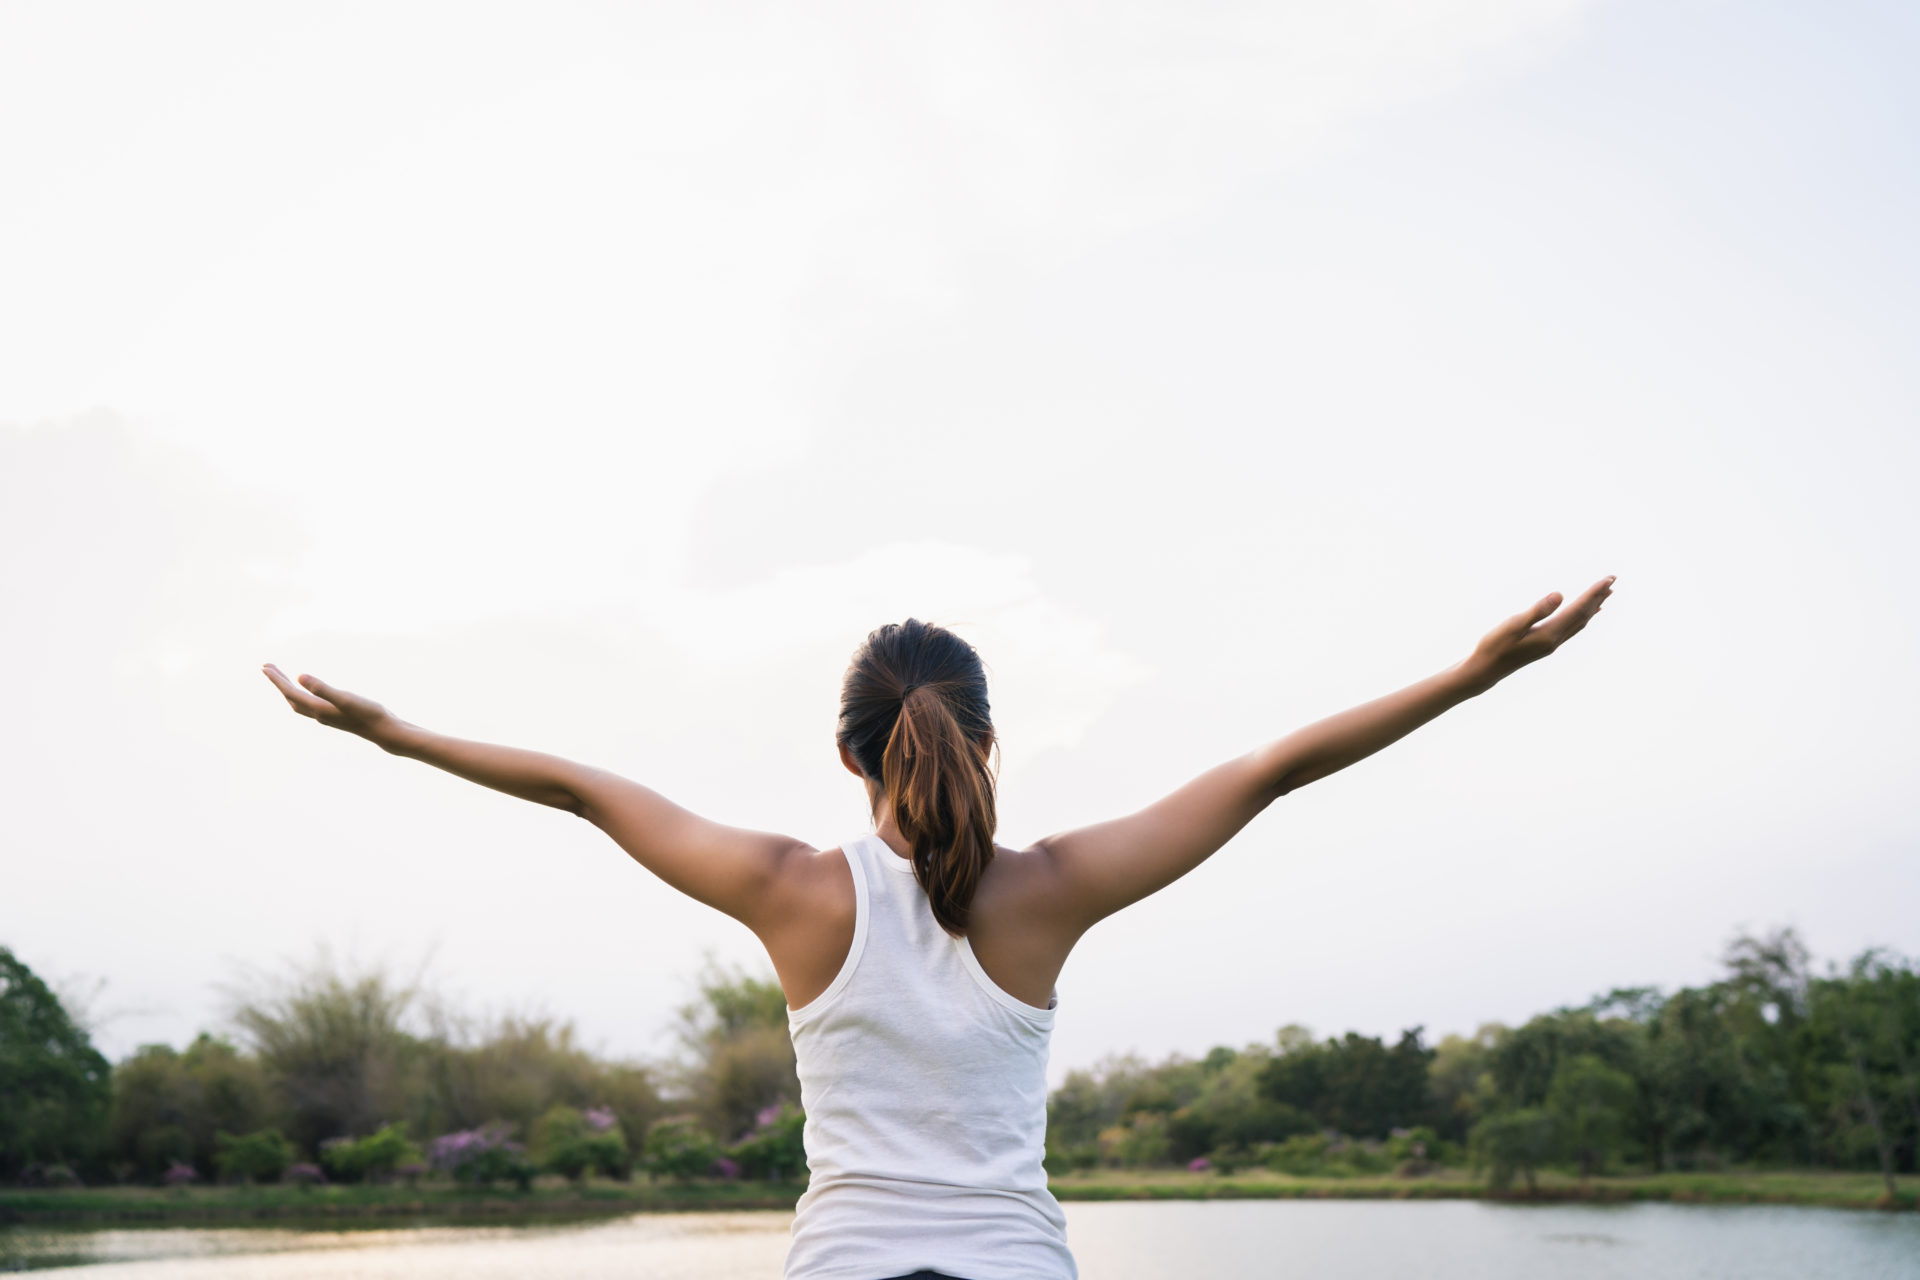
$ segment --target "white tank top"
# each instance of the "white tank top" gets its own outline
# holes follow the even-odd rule
[[[1058,993],[1044,1011],[1018,1000],[991,982],[965,939],[952,938],[939,926],[909,864],[874,834],[844,844],[856,896],[855,934],[844,964],[825,993],[788,1015],[806,1117],[804,1139],[811,1179],[798,1204],[785,1271],[786,1280],[882,1280],[926,1269],[967,1280],[1077,1280],[1061,1208],[1048,1189],[1042,1164],[1046,1123],[1046,1064]]]

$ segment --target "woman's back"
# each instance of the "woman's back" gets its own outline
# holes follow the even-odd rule
[[[1278,797],[1359,761],[1556,649],[1596,614],[1613,584],[1597,581],[1567,610],[1558,592],[1496,626],[1464,661],[1396,692],[1327,718],[1215,767],[1133,814],[1049,836],[1018,852],[995,845],[994,732],[979,655],[950,632],[912,619],[873,631],[848,668],[835,736],[842,764],[863,781],[878,833],[826,852],[789,837],[731,827],[697,816],[634,781],[550,755],[447,737],[397,719],[374,702],[303,675],[298,686],[270,665],[265,672],[299,713],[504,792],[565,810],[593,823],[667,883],[745,923],[763,941],[788,1000],[805,1109],[811,1182],[796,1218],[788,1276],[872,1280],[925,1269],[972,1280],[1074,1276],[1059,1207],[1047,1191],[1041,1164],[1052,985],[1074,944],[1091,925],[1189,873]]]
[[[993,983],[966,941],[941,929],[909,863],[872,834],[843,845],[856,899],[854,936],[842,967],[824,993],[789,1014],[806,1116],[810,1182],[795,1219],[787,1276],[871,1278],[929,1269],[979,1280],[1076,1276],[1059,1205],[1048,1191],[1042,1163],[1046,1120],[1046,1064],[1054,1010],[1025,1004]]]

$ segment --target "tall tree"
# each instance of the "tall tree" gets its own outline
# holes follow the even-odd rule
[[[347,972],[323,952],[316,959],[276,977],[259,978],[234,993],[232,1016],[274,1083],[287,1115],[289,1137],[310,1150],[329,1137],[368,1135],[386,1123],[402,1119],[421,1056],[421,1043],[404,1025],[418,995],[415,986],[399,984],[381,971]]]
[[[110,1098],[110,1066],[48,988],[10,949],[0,946],[0,1176],[14,1177],[31,1162],[72,1162],[84,1159],[94,1149]]]

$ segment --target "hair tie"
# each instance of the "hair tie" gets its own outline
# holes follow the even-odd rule
[[[921,684],[915,683],[904,686],[900,696],[903,705],[907,698],[916,690],[924,686]]]

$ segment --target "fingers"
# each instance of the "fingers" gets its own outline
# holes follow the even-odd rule
[[[1555,592],[1548,595],[1531,607],[1509,618],[1500,629],[1516,637],[1525,635],[1537,624],[1552,615],[1562,602],[1562,594]]]
[[[1584,591],[1564,613],[1542,628],[1542,633],[1556,647],[1585,626],[1597,613],[1610,595],[1617,575],[1599,580]]]
[[[336,709],[335,705],[289,679],[273,663],[263,664],[262,671],[282,694],[297,713],[318,719],[321,715],[333,713]],[[310,675],[307,680],[319,685]]]
[[[316,677],[311,675],[303,675],[300,679],[301,684],[314,694],[337,706],[341,705],[343,700],[339,692]]]

